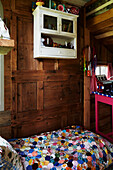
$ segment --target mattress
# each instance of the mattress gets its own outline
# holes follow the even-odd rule
[[[64,129],[61,129],[54,131],[42,133],[39,135],[35,135],[30,137],[15,139],[10,139],[9,142],[20,156],[23,165],[25,170],[41,170],[45,169],[56,170],[86,170],[84,169],[91,170],[101,170],[106,169],[110,165],[112,164],[113,154],[113,146],[110,142],[103,138],[99,135],[92,132],[88,130],[86,130],[79,126],[69,126]]]

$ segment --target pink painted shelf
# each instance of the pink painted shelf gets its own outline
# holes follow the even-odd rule
[[[112,99],[113,95],[112,97],[102,96],[104,95],[95,94],[95,113],[96,127],[96,133],[100,134],[101,135],[109,140],[113,143],[113,138],[109,137],[112,136],[113,136],[113,97]],[[112,106],[112,132],[111,132],[107,134],[105,134],[100,131],[99,130],[99,115],[98,102],[104,103]]]

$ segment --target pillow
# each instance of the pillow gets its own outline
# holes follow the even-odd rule
[[[20,157],[10,144],[10,143],[0,136],[0,169],[4,169],[17,170],[21,170],[23,169]]]

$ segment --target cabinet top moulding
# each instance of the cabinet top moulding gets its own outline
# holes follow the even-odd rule
[[[10,50],[11,52],[11,50],[14,46],[14,40],[0,39],[0,54],[2,55],[6,55]]]
[[[35,14],[38,9],[45,10],[43,11],[47,11],[51,12],[49,11],[56,13],[64,15],[64,14],[68,16],[74,16],[79,17],[79,15],[75,15],[75,14],[68,13],[61,11],[53,9],[48,8],[41,6],[37,6],[33,13],[33,16]]]

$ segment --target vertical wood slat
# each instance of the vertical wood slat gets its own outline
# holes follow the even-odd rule
[[[43,70],[43,61],[38,60],[37,63],[38,61],[38,66],[37,70]]]
[[[12,51],[11,52],[11,56],[12,66],[12,70],[17,70],[17,16],[14,14],[12,14],[11,25],[10,23],[11,26],[10,27],[11,37],[13,37],[15,46],[14,47]]]
[[[17,83],[13,83],[12,86],[12,109],[11,120],[13,120],[14,118],[14,121],[17,117]]]
[[[11,0],[11,9],[14,10],[15,10],[15,0]]]
[[[54,70],[58,70],[59,65],[59,61],[57,59],[54,64]]]
[[[67,126],[67,115],[66,114],[62,116],[61,119],[61,128],[63,128]]]
[[[17,130],[17,128],[13,127],[11,129],[11,138],[13,138],[18,135]]]
[[[84,71],[84,127],[88,129],[90,129],[90,77],[87,77]],[[86,13],[84,8],[84,47],[89,46],[90,44],[90,33],[88,29],[86,27],[86,15],[85,15]],[[89,48],[85,48],[85,55],[87,61],[88,49]]]
[[[13,36],[15,46],[11,52],[11,70],[17,70],[17,19],[15,15],[13,13],[11,17],[10,32],[12,38]],[[17,112],[17,84],[12,84],[11,82],[11,91],[12,97],[11,95],[12,101],[12,112],[18,113]],[[14,100],[15,97],[15,102]]]
[[[22,100],[22,84],[18,84],[18,92],[17,96],[18,94],[17,98],[18,102],[17,100],[17,108],[18,112],[22,112],[23,111],[22,106],[23,106],[22,103],[23,103]]]
[[[90,128],[90,77],[87,77],[85,74],[84,76],[84,124],[85,128],[91,129]]]
[[[17,118],[17,83],[12,83],[12,107],[11,120],[12,122],[12,120],[16,120]],[[18,132],[17,133],[17,128],[12,127],[12,124],[11,126],[11,138],[15,138],[13,137],[17,136]]]
[[[43,81],[39,81],[38,83],[37,81],[37,110],[43,110],[44,104],[43,97],[44,91],[43,87],[44,89],[44,82]]]

